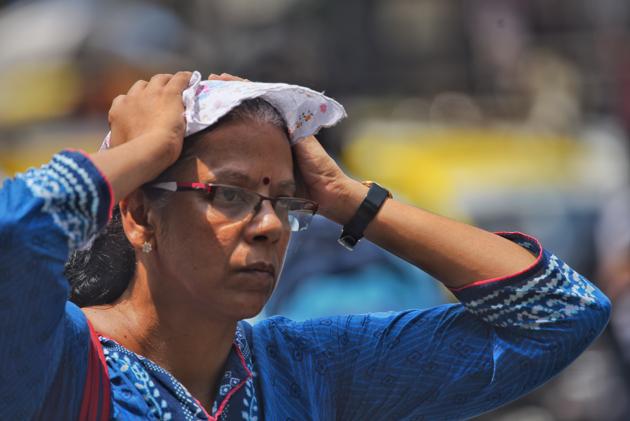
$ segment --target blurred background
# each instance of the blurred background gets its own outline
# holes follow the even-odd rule
[[[615,301],[613,320],[606,333],[563,374],[525,398],[477,420],[545,421],[560,420],[630,420],[630,198],[628,138],[630,131],[630,2],[624,0],[225,0],[102,1],[86,0],[16,1],[0,0],[0,179],[46,161],[64,146],[95,151],[107,129],[107,113],[111,100],[138,79],[181,69],[234,73],[253,80],[301,84],[326,93],[345,104],[350,118],[335,128],[323,131],[319,139],[343,166],[357,178],[378,180],[406,202],[492,230],[525,231],[540,238],[545,246],[600,285]],[[325,220],[316,220],[312,230],[294,239],[280,286],[261,317],[279,313],[298,319],[320,315],[422,307],[450,301],[451,297],[425,274],[364,241],[353,254],[335,244],[340,228]]]

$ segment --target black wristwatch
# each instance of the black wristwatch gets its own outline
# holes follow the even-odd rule
[[[393,197],[390,192],[374,182],[370,181],[364,181],[363,184],[369,187],[368,194],[361,204],[352,218],[344,227],[338,241],[342,246],[349,250],[353,250],[356,245],[363,236],[364,231],[368,225],[376,215],[384,203],[386,199]]]

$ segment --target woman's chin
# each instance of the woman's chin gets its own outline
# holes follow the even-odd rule
[[[210,319],[214,319],[218,318],[226,320],[241,320],[251,318],[256,316],[262,311],[270,296],[270,292],[256,291],[241,291],[229,291],[229,293],[217,294],[206,299],[200,299],[198,295],[196,302],[199,306],[197,311],[201,311],[204,315],[202,317]]]
[[[238,320],[244,320],[253,318],[259,315],[262,310],[262,307],[254,311],[244,312],[239,315]]]
[[[269,298],[269,294],[253,293],[241,293],[236,299],[233,306],[227,309],[234,319],[238,319],[239,320],[251,318],[257,316],[262,310]]]

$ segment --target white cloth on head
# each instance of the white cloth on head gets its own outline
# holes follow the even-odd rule
[[[288,127],[291,144],[295,144],[301,139],[317,133],[321,128],[333,126],[347,115],[342,105],[323,94],[301,86],[278,83],[244,82],[237,81],[203,80],[200,72],[194,71],[188,87],[183,93],[183,101],[185,106],[186,130],[186,136],[196,133],[214,124],[223,116],[247,99],[261,98],[273,105],[283,117]],[[110,132],[102,144],[101,149],[109,148]]]

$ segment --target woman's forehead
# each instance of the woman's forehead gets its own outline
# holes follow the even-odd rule
[[[246,120],[225,123],[203,135],[197,142],[199,152],[222,157],[277,154],[279,153],[283,156],[291,157],[291,148],[286,133],[280,128],[268,123],[259,123],[254,121]]]
[[[281,182],[285,184],[293,180],[293,164],[290,146],[287,138],[281,129],[269,124],[262,124],[256,123],[250,124],[234,122],[220,127],[201,138],[195,148],[195,156],[198,162],[197,169],[199,178],[208,177],[221,180],[221,182],[238,182],[238,184],[254,181],[258,182],[266,177],[270,179],[271,184],[275,185]]]

